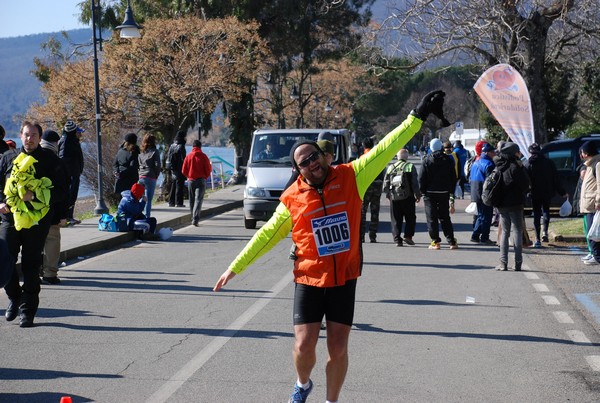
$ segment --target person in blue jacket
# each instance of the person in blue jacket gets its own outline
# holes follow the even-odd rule
[[[465,188],[465,183],[469,180],[465,176],[465,170],[464,170],[466,163],[469,158],[469,152],[465,149],[460,140],[455,140],[453,152],[455,153],[458,158],[458,183],[462,191],[463,198],[464,200]]]
[[[470,172],[471,200],[477,204],[477,214],[473,230],[470,241],[475,243],[492,244],[496,243],[491,241],[489,235],[493,217],[493,207],[483,203],[482,196],[483,185],[486,178],[491,174],[495,167],[493,160],[496,151],[494,147],[488,143],[485,143],[482,148],[480,158],[473,162]]]
[[[145,221],[150,225],[149,233],[154,233],[157,222],[155,217],[146,217],[143,213],[146,205],[147,199],[145,195],[145,187],[139,183],[135,183],[131,188],[131,190],[122,191],[122,198],[118,206],[117,215],[123,215],[127,221],[129,230],[134,231],[134,226],[136,221],[141,220]]]

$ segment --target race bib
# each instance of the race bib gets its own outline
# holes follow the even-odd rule
[[[326,256],[350,250],[350,233],[349,224],[346,212],[339,213],[312,219],[311,222],[312,230],[319,256]]]

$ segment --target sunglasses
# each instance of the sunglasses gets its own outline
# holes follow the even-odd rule
[[[298,163],[298,166],[303,168],[307,167],[314,161],[318,160],[320,156],[320,152],[316,151],[311,154],[305,159]]]

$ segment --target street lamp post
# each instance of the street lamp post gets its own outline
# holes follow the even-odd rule
[[[100,16],[100,7],[99,0],[97,6],[95,0],[90,0],[92,17],[93,43],[94,82],[95,100],[95,114],[96,126],[97,148],[97,177],[98,183],[97,187],[96,206],[94,213],[100,215],[109,212],[104,200],[103,189],[103,175],[101,122],[99,80],[98,59],[98,45],[101,52],[102,50],[102,37],[100,24],[98,24]],[[126,12],[126,18],[122,25],[116,28],[121,30],[121,37],[126,38],[140,38],[139,28],[140,28],[135,22],[129,0]]]

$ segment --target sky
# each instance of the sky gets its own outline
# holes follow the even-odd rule
[[[58,32],[62,30],[68,30],[89,27],[78,22],[79,8],[76,6],[83,0],[0,0],[0,38],[14,37],[41,33]]]

